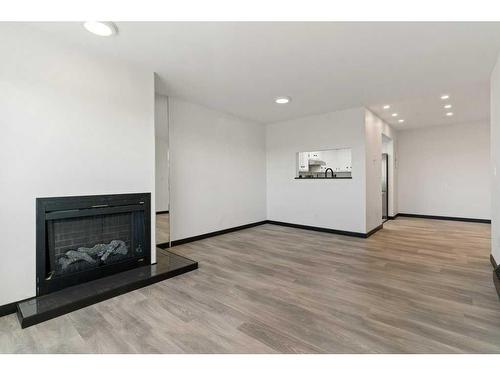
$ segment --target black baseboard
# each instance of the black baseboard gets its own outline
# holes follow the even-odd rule
[[[493,273],[493,282],[495,286],[497,293],[499,300],[500,298],[500,279],[496,272],[494,270]]]
[[[4,305],[0,306],[0,317],[7,315],[9,315],[15,313],[17,310],[17,303],[19,302],[14,302]]]
[[[495,269],[499,266],[498,265],[492,254],[490,254],[490,261],[494,269]]]
[[[168,242],[164,242],[166,243],[162,243],[156,244],[156,247],[163,249],[166,249],[170,247],[170,243]]]
[[[355,232],[339,230],[327,228],[311,226],[268,220],[262,221],[226,229],[208,233],[183,239],[171,241],[170,246],[172,247],[208,238],[241,230],[265,224],[270,224],[283,226],[328,233],[348,236],[360,238],[367,238],[379,230],[383,228],[383,224],[377,227],[367,233]],[[161,247],[159,244],[157,247]]]
[[[355,232],[339,230],[321,227],[319,227],[297,224],[277,221],[267,220],[267,223],[277,225],[295,228],[300,229],[316,231],[321,232],[348,236],[360,238],[367,238],[377,231],[383,228],[383,224],[377,227],[371,231],[367,233]]]
[[[4,305],[0,306],[0,317],[12,314],[17,312],[17,305],[18,303],[26,301],[27,300],[31,298],[29,298],[27,299],[26,299],[14,302]]]
[[[493,282],[497,292],[499,298],[500,300],[500,269],[497,263],[492,254],[490,254],[490,261],[494,269],[493,274]]]
[[[491,220],[487,219],[466,218],[460,217],[439,216],[429,215],[413,214],[403,213],[399,213],[392,218],[401,217],[421,218],[428,219],[442,220],[467,222],[480,223],[491,224]]]
[[[383,224],[382,224],[378,226],[367,233],[365,238],[367,238],[374,234],[376,232],[382,229],[383,229]]]
[[[169,212],[169,210],[165,210],[167,211],[156,211],[156,215],[163,214],[168,214]]]
[[[208,238],[241,230],[261,225],[268,222],[266,220],[262,221],[239,226],[226,229],[212,232],[204,234],[186,238],[178,240],[171,241],[170,245],[171,247],[180,245]]]

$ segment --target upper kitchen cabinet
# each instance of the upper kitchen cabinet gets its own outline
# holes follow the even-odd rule
[[[333,170],[335,171],[346,172],[350,172],[352,168],[351,153],[351,149],[338,149],[340,150],[336,150],[337,158],[336,169]]]
[[[299,152],[298,155],[298,168],[299,172],[308,172],[309,170],[309,153],[307,152]]]
[[[307,153],[309,157],[310,160],[320,160],[321,158],[321,151],[313,151],[308,153]]]
[[[303,152],[297,153],[297,173],[296,178],[305,178],[309,179],[314,178],[351,178],[352,165],[351,164],[351,149],[345,148],[347,149],[338,149],[317,151]]]

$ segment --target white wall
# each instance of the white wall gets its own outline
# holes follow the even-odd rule
[[[0,306],[35,295],[35,197],[142,192],[151,192],[154,206],[154,99],[153,74],[118,62],[81,53],[78,49],[58,47],[38,33],[9,29],[10,25],[2,25],[0,32],[0,48],[2,59],[0,73],[0,159],[2,163],[0,170],[0,194],[3,198],[0,216],[1,239],[0,286]],[[152,243],[156,242],[152,228]]]
[[[266,199],[265,130],[263,125],[247,121],[174,98],[169,98],[169,115],[171,162],[170,186],[171,206],[171,240],[176,240],[264,220],[266,219]]]
[[[490,219],[491,215],[490,198],[490,157],[489,152],[490,132],[488,123],[474,123],[446,126],[428,127],[398,131],[399,212],[404,213],[471,218]]]
[[[381,186],[382,174],[381,170],[382,156],[384,152],[388,153],[388,163],[389,177],[388,181],[389,193],[389,207],[388,214],[393,217],[397,208],[397,200],[396,196],[397,188],[397,184],[394,179],[397,174],[394,161],[396,157],[394,147],[397,143],[396,132],[385,122],[370,111],[366,109],[365,117],[366,164],[366,223],[367,231],[374,229],[382,224],[382,201]],[[390,141],[387,147],[383,149],[383,144],[382,139],[384,135]]]
[[[388,154],[388,164],[389,174],[388,178],[389,192],[389,208],[388,212],[389,216],[395,216],[398,212],[398,173],[397,162],[398,154],[397,150],[398,142],[397,132],[391,126],[384,122],[383,121],[382,128],[382,133],[389,141],[386,146],[382,151]]]
[[[490,134],[491,163],[489,175],[491,184],[491,217],[492,221],[491,232],[491,244],[492,248],[491,252],[497,263],[500,263],[500,57],[491,75],[491,107],[491,115],[490,119],[491,123]]]
[[[156,94],[155,97],[155,156],[156,164],[155,168],[156,192],[156,211],[165,211],[169,210],[169,142],[168,119],[168,97]]]
[[[382,206],[381,183],[382,178],[381,169],[382,147],[382,137],[383,121],[376,116],[371,111],[365,110],[365,144],[366,150],[365,154],[366,162],[366,183],[365,187],[366,191],[366,231],[368,232],[382,224]]]
[[[267,218],[271,220],[341,230],[366,233],[365,200],[365,173],[364,108],[356,108],[271,124],[266,126],[267,156]],[[296,153],[304,151],[317,151],[338,148],[352,148],[352,179],[326,180],[296,180]]]

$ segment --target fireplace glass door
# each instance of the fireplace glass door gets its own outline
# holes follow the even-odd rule
[[[122,213],[63,219],[51,220],[47,223],[48,257],[49,258],[47,277],[58,277],[98,268],[122,262],[140,255],[144,252],[144,238],[137,238],[138,234],[143,233],[144,230],[134,230],[137,225],[143,227],[144,223],[139,222],[143,215],[138,215],[134,218],[134,212]]]
[[[127,194],[42,198],[37,199],[37,295],[43,294],[147,264],[151,262],[151,250],[150,193],[140,193],[138,194]]]

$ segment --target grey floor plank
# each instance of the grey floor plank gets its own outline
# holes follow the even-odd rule
[[[500,353],[500,303],[492,282],[492,268],[489,262],[490,225],[484,224],[405,218],[384,223],[384,229],[367,239],[355,238],[270,225],[264,225],[175,247],[170,250],[200,262],[198,270],[137,290],[23,330],[19,326],[15,314],[0,318],[0,352],[7,353],[482,353]]]

